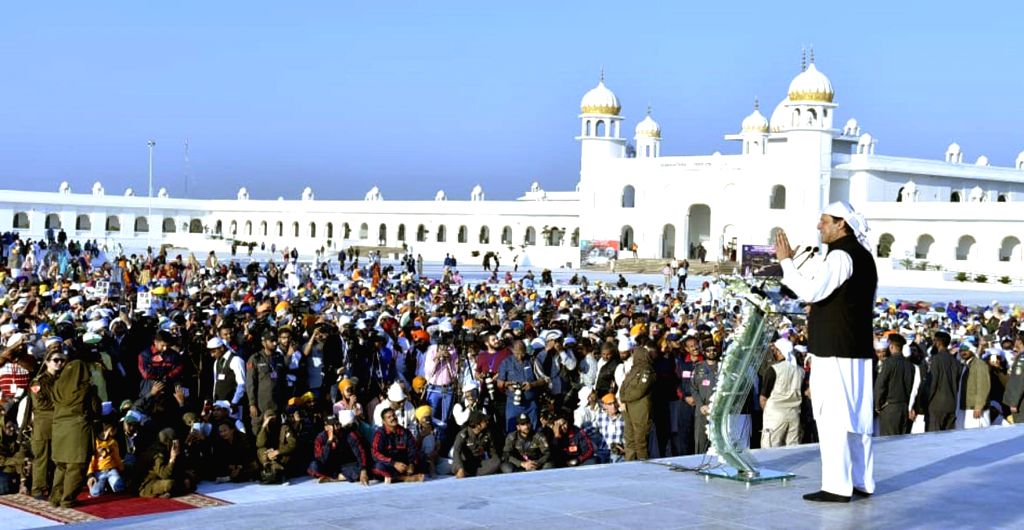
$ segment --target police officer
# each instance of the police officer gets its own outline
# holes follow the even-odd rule
[[[910,430],[909,403],[915,378],[916,367],[902,355],[902,347],[906,341],[901,335],[891,335],[887,345],[887,357],[883,360],[874,384],[875,409],[878,415],[880,436],[908,434]]]
[[[254,422],[259,422],[264,412],[270,410],[283,411],[287,392],[287,387],[285,377],[287,369],[283,355],[276,349],[277,339],[277,333],[272,329],[265,329],[262,335],[262,348],[250,358],[247,364],[245,388],[250,405],[250,415]],[[260,425],[253,424],[254,432],[258,432]]]
[[[457,478],[491,475],[500,471],[501,459],[489,432],[489,423],[487,418],[481,411],[472,411],[465,427],[456,435],[452,448],[452,470]]]
[[[53,389],[56,379],[64,365],[66,358],[62,350],[58,348],[50,352],[45,361],[44,369],[31,382],[29,386],[32,412],[33,416],[32,424],[31,447],[33,457],[32,468],[31,495],[37,499],[44,499],[44,491],[49,486],[48,479],[51,461],[52,424],[54,410],[53,395]]]
[[[533,431],[530,417],[523,412],[515,419],[516,429],[507,435],[504,446],[501,468],[503,473],[512,473],[522,471],[532,471],[540,469],[550,469],[554,467],[550,460],[550,447],[546,436],[541,432]]]
[[[707,434],[707,423],[710,410],[710,402],[716,386],[719,367],[719,352],[709,334],[699,339],[704,353],[705,359],[697,364],[694,370],[691,381],[691,391],[695,404],[695,452],[699,454],[706,453],[710,443]]]

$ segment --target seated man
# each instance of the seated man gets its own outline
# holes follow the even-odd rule
[[[19,440],[16,422],[9,420],[4,423],[2,433],[0,437],[0,495],[18,493],[21,480],[21,475],[25,462],[25,449]]]
[[[457,478],[489,475],[499,472],[501,462],[489,431],[489,423],[487,418],[482,412],[472,411],[466,425],[456,436],[452,449],[452,469]]]
[[[282,423],[276,410],[266,410],[263,415],[263,420],[256,438],[256,451],[257,459],[260,465],[260,480],[262,484],[277,484],[287,479],[286,470],[291,457],[297,446],[298,442],[287,423]]]
[[[501,468],[503,473],[510,473],[522,471],[533,471],[539,469],[550,469],[554,467],[550,461],[550,449],[547,439],[542,432],[534,432],[530,418],[526,413],[522,413],[515,419],[516,429],[507,435],[504,446]]]
[[[318,478],[320,483],[342,480],[368,485],[368,463],[364,441],[358,430],[355,411],[342,409],[336,416],[329,417],[325,422],[324,431],[317,435],[314,445],[314,458],[308,468],[308,475]]]
[[[193,489],[195,486],[182,478],[182,471],[178,464],[181,453],[180,442],[176,439],[174,430],[169,427],[159,432],[157,441],[153,442],[139,459],[136,469],[139,474],[138,485],[138,496],[151,498],[155,497],[168,498],[174,495],[180,495]]]
[[[409,430],[399,425],[397,416],[394,409],[388,408],[382,411],[382,418],[383,426],[376,430],[371,446],[371,453],[375,462],[373,472],[377,476],[383,478],[385,483],[389,484],[394,481],[405,482],[421,482],[424,478],[424,474],[415,472],[418,459],[416,443]]]
[[[554,421],[551,427],[552,434],[551,447],[552,459],[557,467],[572,467],[596,463],[594,456],[594,448],[589,436],[581,429],[572,424],[572,411],[563,411]]]

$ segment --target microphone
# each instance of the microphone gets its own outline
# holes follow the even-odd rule
[[[803,260],[800,264],[796,266],[798,269],[801,267],[815,255],[819,252],[819,247],[814,247],[810,252]],[[807,247],[810,248],[812,247]]]

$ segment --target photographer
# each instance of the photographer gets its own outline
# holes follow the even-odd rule
[[[503,435],[507,433],[505,412],[506,406],[505,394],[499,391],[496,380],[499,370],[503,363],[511,354],[510,350],[505,347],[504,341],[500,338],[498,333],[489,333],[484,339],[485,349],[477,354],[475,368],[479,383],[479,402],[493,414],[497,430]]]
[[[538,409],[536,401],[544,385],[535,372],[533,361],[527,355],[527,349],[524,343],[518,341],[512,344],[512,356],[505,359],[500,368],[496,379],[498,391],[506,393],[507,398],[505,410],[506,424],[506,433],[514,430],[514,419],[521,414],[525,414],[530,418],[531,424],[535,426],[538,420]]]
[[[438,439],[445,440],[445,433],[453,402],[456,381],[458,354],[458,350],[454,345],[454,334],[450,322],[444,322],[438,326],[438,335],[437,344],[430,346],[426,352],[426,360],[424,366],[425,377],[427,381],[426,394],[427,401],[430,405],[433,412],[434,423],[437,427]]]

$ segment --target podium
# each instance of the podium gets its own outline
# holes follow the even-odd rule
[[[725,292],[743,301],[742,312],[743,319],[734,339],[722,358],[716,388],[710,402],[707,432],[711,446],[719,458],[721,464],[698,472],[708,479],[714,477],[746,482],[748,486],[753,483],[780,480],[785,481],[796,476],[791,473],[776,471],[762,468],[741,438],[750,434],[746,432],[734,432],[732,418],[738,416],[757,376],[757,370],[762,365],[774,332],[784,315],[793,314],[780,312],[774,298],[781,298],[769,294],[761,287],[753,287],[741,279],[735,279]]]

